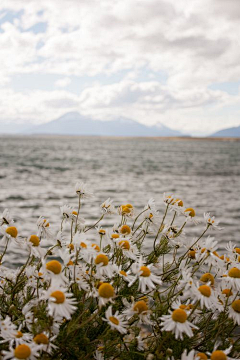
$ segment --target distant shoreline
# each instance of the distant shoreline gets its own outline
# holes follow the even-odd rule
[[[96,135],[72,135],[66,134],[68,135],[58,134],[0,134],[0,138],[4,137],[8,137],[12,138],[17,137],[23,137],[32,138],[30,137],[39,138],[45,137],[50,138],[57,138],[61,137],[72,138],[72,137],[79,138],[90,138],[113,139],[117,140],[130,139],[135,139],[154,140],[156,141],[161,140],[184,141],[188,140],[193,141],[227,141],[236,142],[240,141],[240,137],[192,137],[188,136],[176,137],[144,136],[118,136]]]

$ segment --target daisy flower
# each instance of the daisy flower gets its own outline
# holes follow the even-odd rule
[[[47,250],[41,247],[40,244],[40,238],[36,235],[32,235],[28,237],[26,241],[26,245],[32,256],[33,255],[39,258],[44,258],[44,257],[46,254]]]
[[[118,209],[118,213],[123,216],[132,217],[133,217],[134,213],[134,208],[132,204],[128,204],[124,205],[121,205]]]
[[[57,336],[55,335],[51,337],[50,337],[48,332],[44,331],[44,332],[37,334],[33,339],[33,340],[37,345],[41,345],[42,346],[42,350],[50,354],[53,353],[51,352],[57,348],[57,346],[53,344],[53,342],[56,338]]]
[[[34,360],[41,355],[38,352],[42,350],[42,346],[37,345],[34,343],[22,343],[24,344],[19,344],[14,350],[14,348],[10,346],[9,351],[5,351],[5,350],[2,351],[3,359],[4,360],[10,359],[15,360],[23,359],[28,360]]]
[[[194,360],[196,359],[195,355],[195,351],[193,350],[191,350],[187,355],[187,350],[185,349],[182,354],[181,356],[181,360]],[[206,359],[207,360],[207,356]]]
[[[240,325],[240,299],[237,299],[233,301],[228,308],[228,313],[229,317],[233,319],[234,323]]]
[[[68,282],[68,280],[62,271],[62,267],[61,263],[57,260],[52,260],[48,262],[43,261],[43,265],[41,269],[40,268],[40,272],[47,276],[52,282],[56,283],[63,283]]]
[[[202,309],[203,308],[206,307],[207,309],[218,308],[219,306],[217,299],[213,290],[210,286],[211,282],[206,283],[208,284],[202,285],[197,284],[197,286],[194,284],[191,289],[191,297],[192,297],[194,301],[192,302],[196,303],[198,300]]]
[[[194,223],[196,225],[200,224],[199,223],[199,221],[195,219],[196,215],[195,210],[192,208],[186,208],[183,213],[185,215],[186,219],[186,221],[188,221],[189,223],[189,221]]]
[[[139,253],[137,246],[134,244],[132,244],[130,240],[126,240],[125,238],[119,238],[117,242],[117,245],[121,248],[124,255],[129,258],[133,260],[136,260]]]
[[[10,240],[16,241],[17,240],[18,232],[17,228],[15,226],[11,226],[5,227],[7,226],[1,226],[0,228],[0,232],[3,236],[2,240],[1,240],[4,245]]]
[[[48,312],[49,316],[53,316],[55,319],[55,316],[65,317],[67,320],[71,319],[71,314],[77,309],[75,305],[76,304],[76,300],[72,298],[73,293],[68,293],[66,288],[61,287],[63,286],[58,286],[55,284],[50,287],[49,288],[48,290],[44,291],[41,297],[43,299],[48,300]]]
[[[104,306],[110,301],[111,303],[112,301],[112,300],[115,295],[114,289],[112,285],[109,283],[103,283],[99,286],[97,295],[99,298],[99,307]]]
[[[0,217],[0,226],[4,225],[13,226],[14,222],[8,209],[5,209]]]
[[[219,256],[216,251],[218,247],[218,242],[214,237],[208,236],[207,239],[202,241],[198,244],[199,249],[196,254],[196,260],[199,262],[203,260],[204,259],[203,263],[208,265],[209,266],[216,266],[221,267],[223,263],[222,259]]]
[[[210,213],[204,213],[204,219],[206,224],[210,229],[217,230],[221,230],[224,228],[220,228],[219,225],[218,227],[219,221],[215,220],[215,218],[213,215],[211,218]]]
[[[102,253],[99,253],[95,258],[94,262],[96,266],[96,277],[101,278],[104,276],[106,276],[110,278],[112,278],[115,271],[116,273],[117,269],[117,268],[115,264],[111,264],[109,261],[109,260],[108,256]]]
[[[107,321],[113,331],[114,329],[118,330],[121,334],[123,334],[127,333],[126,326],[127,328],[127,323],[124,319],[124,315],[119,315],[119,311],[116,311],[116,312],[113,316],[112,311],[112,306],[109,306],[105,313],[106,320],[104,317],[103,320],[106,321]]]
[[[64,205],[60,207],[60,209],[62,216],[63,221],[68,222],[71,224],[72,222],[76,222],[77,218],[77,212],[73,210],[73,208],[68,205]],[[80,226],[85,223],[85,220],[83,218],[79,217],[78,218],[78,225],[80,225]]]
[[[175,339],[179,339],[183,340],[183,334],[185,333],[188,337],[192,337],[193,335],[192,329],[197,329],[199,328],[191,323],[191,322],[187,321],[187,319],[188,315],[186,311],[182,309],[177,309],[172,312],[169,309],[170,315],[164,315],[160,318],[162,322],[161,326],[164,331],[170,331],[175,334]]]
[[[233,289],[240,291],[240,268],[236,266],[229,269],[227,275],[226,274],[223,278],[223,282]]]
[[[84,199],[84,198],[86,199],[93,198],[94,195],[93,194],[86,184],[84,182],[80,181],[76,183],[75,188],[76,193],[80,196],[80,198]]]
[[[126,308],[123,312],[123,314],[127,316],[130,319],[132,316],[137,315],[139,319],[140,324],[147,324],[152,325],[152,323],[150,319],[151,312],[149,309],[146,299],[137,301],[134,301],[134,298],[132,298],[132,302],[130,303],[124,298],[122,301]]]
[[[37,236],[41,238],[41,237],[49,239],[53,239],[53,235],[49,228],[50,226],[49,221],[42,216],[41,215],[37,221],[37,223],[38,231]]]
[[[173,203],[174,199],[174,196],[172,195],[167,195],[165,192],[163,195],[163,202],[167,205],[171,205],[169,204]]]
[[[212,353],[207,352],[211,360],[235,360],[227,356],[231,351],[232,350],[232,346],[224,350],[218,350],[218,345],[216,346],[214,346],[214,351],[213,349]]]
[[[101,204],[100,207],[102,214],[113,214],[115,213],[115,209],[113,203],[112,205],[113,201],[114,200],[112,200],[109,198]]]
[[[162,281],[158,276],[154,275],[151,271],[153,264],[147,266],[143,264],[142,259],[142,257],[140,257],[139,262],[133,264],[131,270],[132,268],[132,271],[135,275],[132,280],[128,285],[129,287],[133,285],[133,283],[137,280],[139,280],[139,285],[138,290],[142,289],[141,290],[141,292],[145,293],[147,289],[151,291],[152,290],[156,288],[155,284],[161,285]]]

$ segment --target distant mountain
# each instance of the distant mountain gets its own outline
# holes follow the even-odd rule
[[[211,137],[240,137],[240,126],[236,127],[234,127],[221,130],[211,135]]]
[[[112,136],[166,136],[164,137],[173,136],[184,136],[179,131],[173,130],[161,124],[149,127],[127,118],[122,117],[112,121],[99,121],[88,118],[81,115],[77,112],[70,112],[53,121],[33,127],[26,132],[29,134],[48,134],[71,135],[89,135]]]

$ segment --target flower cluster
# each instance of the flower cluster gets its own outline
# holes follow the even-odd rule
[[[35,232],[25,237],[20,235],[9,211],[5,210],[0,218],[0,245],[2,249],[0,256],[0,359],[99,359],[140,359],[193,360],[197,359],[226,360],[239,358],[240,350],[240,247],[229,242],[223,252],[219,250],[218,240],[207,233],[213,230],[220,230],[218,221],[208,213],[203,214],[201,233],[198,238],[190,239],[185,232],[189,225],[198,223],[195,209],[184,206],[184,201],[172,195],[163,195],[164,212],[162,217],[152,198],[140,212],[131,203],[114,207],[113,200],[108,199],[100,205],[98,222],[90,225],[81,215],[83,201],[93,201],[94,195],[85,183],[79,181],[75,187],[77,208],[65,204],[60,208],[61,222],[58,233],[54,234],[49,220],[42,216],[38,219]],[[13,244],[26,254],[26,261],[20,268],[10,268],[4,265],[11,259],[11,249]],[[118,215],[118,222],[111,227],[105,225],[105,217]]]

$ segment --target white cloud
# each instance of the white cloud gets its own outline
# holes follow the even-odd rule
[[[58,80],[55,82],[55,86],[58,87],[63,88],[67,86],[71,83],[71,79],[67,77],[63,78],[62,78]]]
[[[240,78],[240,50],[238,37],[240,32],[239,0],[207,0],[140,0],[100,0],[79,1],[75,0],[43,0],[39,2],[32,0],[2,0],[0,9],[15,11],[25,10],[12,23],[6,22],[1,26],[0,39],[1,55],[0,80],[3,91],[0,108],[5,118],[14,118],[42,120],[50,119],[66,110],[79,110],[98,118],[109,118],[113,114],[129,116],[146,123],[153,123],[159,120],[169,125],[194,132],[198,130],[205,132],[222,127],[223,118],[219,109],[224,107],[226,115],[227,107],[232,115],[227,117],[229,125],[239,124],[239,112],[233,111],[232,107],[240,106],[239,96],[231,96],[226,92],[208,89],[212,83],[237,82]],[[22,74],[55,74],[62,78],[55,82],[55,90],[36,91],[30,93],[14,92],[11,87],[10,79]],[[69,91],[57,90],[70,85],[72,77],[87,76],[94,77],[98,75],[98,85],[88,86],[77,96]],[[123,70],[127,71],[118,82],[105,86],[99,77],[104,74],[119,74]],[[25,31],[41,22],[47,23],[46,33]],[[168,76],[165,84],[160,80],[156,82],[158,72],[164,72]],[[149,73],[146,81],[138,80],[143,71]]]

